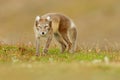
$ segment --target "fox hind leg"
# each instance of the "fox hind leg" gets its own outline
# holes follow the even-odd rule
[[[67,34],[67,31],[62,33],[61,34],[63,38],[66,42],[68,47],[67,51],[69,52],[71,48],[72,44],[70,41],[70,40]]]
[[[63,53],[65,51],[66,47],[66,45],[63,39],[59,33],[54,33],[54,35],[56,39],[61,45],[61,53]]]
[[[70,29],[69,32],[70,37],[72,42],[72,47],[70,51],[72,53],[74,53],[76,50],[76,43],[77,35],[77,31],[75,27],[74,27]]]

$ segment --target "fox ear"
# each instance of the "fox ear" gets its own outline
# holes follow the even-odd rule
[[[48,21],[51,21],[51,17],[49,15],[47,18]]]
[[[40,16],[36,16],[36,21],[39,21],[40,20]]]
[[[38,25],[40,18],[40,16],[36,16],[35,22],[36,26]]]

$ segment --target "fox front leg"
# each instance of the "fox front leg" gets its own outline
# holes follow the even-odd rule
[[[47,41],[43,50],[43,56],[44,54],[45,56],[48,51],[49,46],[52,40],[53,35],[50,35],[47,39]]]
[[[40,38],[38,38],[40,37],[36,38],[36,56],[39,56],[40,55],[39,51],[40,45]]]

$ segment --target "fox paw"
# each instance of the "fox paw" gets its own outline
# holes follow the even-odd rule
[[[36,54],[36,56],[40,56],[40,54]]]
[[[46,56],[47,54],[46,53],[42,53],[41,57],[42,56]]]
[[[70,52],[71,54],[75,52],[73,50],[69,50],[69,54]]]

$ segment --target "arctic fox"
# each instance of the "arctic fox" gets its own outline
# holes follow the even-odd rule
[[[76,51],[76,46],[77,32],[76,27],[73,21],[68,17],[62,14],[56,13],[48,13],[42,16],[36,16],[35,22],[34,25],[34,29],[36,41],[36,55],[40,55],[39,52],[40,42],[40,38],[42,37],[46,37],[47,39],[47,41],[43,50],[42,54],[45,55],[48,51],[49,46],[51,41],[53,37],[53,35],[56,39],[61,45],[61,53],[63,53],[67,48],[67,51],[71,52],[69,53],[74,53],[75,49]]]

